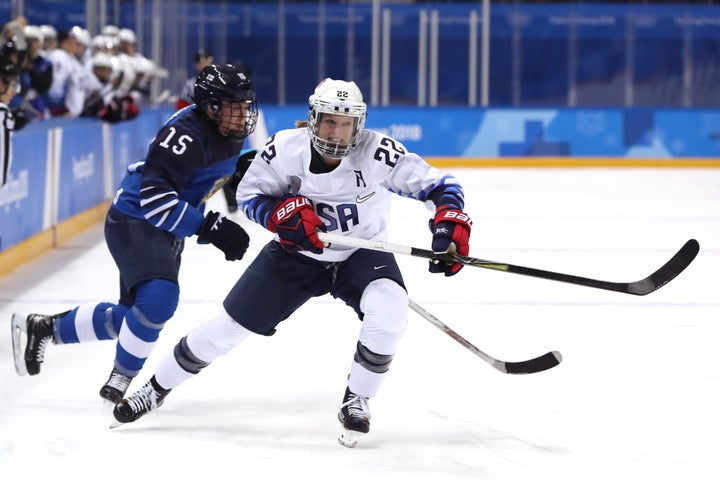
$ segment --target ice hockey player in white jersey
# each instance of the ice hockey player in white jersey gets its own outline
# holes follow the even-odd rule
[[[140,389],[116,405],[113,413],[118,423],[132,422],[161,405],[170,391],[253,334],[273,335],[279,324],[310,299],[328,293],[348,304],[362,321],[358,342],[349,363],[350,372],[338,415],[342,428],[339,440],[342,445],[354,448],[360,436],[370,431],[369,399],[377,395],[407,325],[408,299],[401,274],[392,253],[322,244],[317,235],[318,230],[366,239],[386,240],[392,193],[430,203],[435,213],[431,221],[432,247],[435,252],[456,251],[462,255],[468,255],[471,220],[463,211],[465,194],[455,177],[432,167],[398,141],[377,131],[365,130],[366,108],[361,92],[354,82],[324,79],[309,98],[309,117],[304,127],[280,131],[270,137],[245,174],[237,191],[238,203],[249,218],[277,235],[257,256],[225,298],[221,312],[196,327],[161,359],[152,378]],[[460,271],[460,263],[430,263],[429,271],[450,276]]]

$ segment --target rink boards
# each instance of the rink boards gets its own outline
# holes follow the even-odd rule
[[[437,168],[571,168],[614,167],[653,168],[706,168],[720,166],[720,115],[709,109],[521,109],[486,109],[459,107],[420,108],[412,107],[374,107],[368,116],[366,128],[384,131],[404,144],[407,149],[420,154]],[[111,124],[92,119],[52,120],[32,124],[16,134],[13,145],[14,157],[8,183],[0,192],[0,277],[103,218],[116,187],[129,164],[142,158],[149,142],[161,124],[175,110],[164,108],[146,108],[135,120]],[[306,114],[307,106],[263,107],[268,132],[291,127]]]

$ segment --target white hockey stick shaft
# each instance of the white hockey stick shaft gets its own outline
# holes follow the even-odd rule
[[[318,232],[318,237],[320,241],[326,244],[336,243],[335,244],[359,248],[381,251],[406,255],[413,255],[413,247],[384,242],[339,235],[322,232]]]

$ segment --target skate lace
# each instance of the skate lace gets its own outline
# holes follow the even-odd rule
[[[130,378],[116,371],[112,371],[111,375],[106,384],[106,385],[115,389],[124,393],[130,383]]]
[[[147,385],[142,388],[130,396],[127,400],[128,405],[135,413],[154,410],[157,406],[157,395],[154,389],[151,385]]]
[[[41,363],[44,361],[44,355],[47,344],[52,340],[52,336],[47,336],[40,339],[36,352],[36,360]]]
[[[351,395],[347,401],[341,405],[341,409],[346,409],[348,417],[363,418],[369,418],[370,414],[369,413],[368,398],[356,395]]]

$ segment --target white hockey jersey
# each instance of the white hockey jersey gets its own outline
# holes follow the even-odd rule
[[[329,233],[382,241],[387,239],[392,193],[426,202],[449,204],[461,210],[464,202],[462,189],[454,177],[431,166],[419,156],[409,152],[403,144],[383,134],[370,130],[363,131],[359,145],[331,172],[315,174],[310,172],[311,154],[311,142],[306,128],[281,130],[271,137],[255,158],[236,191],[238,203],[249,218],[265,227],[274,207],[281,198],[298,195],[306,196],[313,204],[317,214],[324,223]],[[349,247],[332,245],[319,254],[303,251],[305,255],[319,260],[333,262],[346,260],[356,249]]]
[[[78,59],[66,51],[58,48],[49,53],[47,58],[53,65],[53,82],[47,94],[47,104],[51,112],[66,110],[71,116],[76,117],[80,115],[83,109],[86,93],[84,82],[87,76],[84,68]]]

